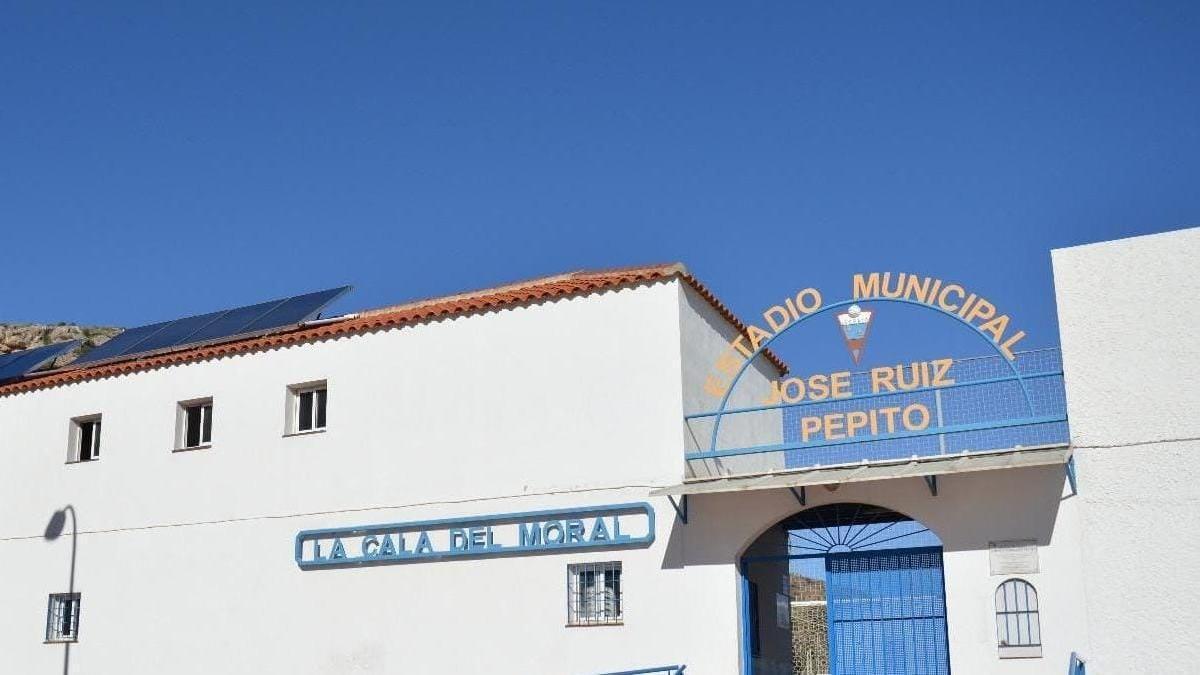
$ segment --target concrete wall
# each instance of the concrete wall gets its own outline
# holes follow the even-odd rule
[[[1200,263],[1200,228],[1053,251],[1053,260],[1071,430],[1081,490],[1083,576],[1087,593],[1089,673],[1191,673],[1200,659],[1200,645],[1193,637],[1194,627],[1200,624],[1200,585],[1193,577],[1200,564],[1200,358],[1196,329],[1200,310],[1196,281]]]
[[[715,366],[721,353],[733,353],[729,343],[738,335],[738,330],[728,322],[690,286],[682,285],[680,299],[680,311],[683,412],[687,414],[716,411],[721,399],[705,389],[705,379],[717,372]],[[718,436],[717,449],[740,448],[781,443],[783,438],[782,413],[778,410],[723,415]],[[770,453],[690,461],[687,468],[689,477],[703,477],[761,472],[785,468],[783,453]],[[758,356],[731,390],[727,409],[761,405],[771,390],[771,383],[780,377],[779,369],[763,356]],[[697,418],[684,422],[684,443],[686,452],[710,450],[714,418]]]

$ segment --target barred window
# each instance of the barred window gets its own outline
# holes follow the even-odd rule
[[[1004,581],[996,590],[995,599],[998,643],[1001,657],[1034,657],[1041,656],[1041,642],[1039,609],[1037,592],[1033,585],[1022,579],[1015,578]]]
[[[46,642],[75,642],[78,638],[78,629],[81,598],[80,593],[58,593],[49,595],[46,630]]]
[[[622,620],[621,562],[605,562],[599,563],[576,564],[568,566],[568,625],[576,626],[621,624]]]

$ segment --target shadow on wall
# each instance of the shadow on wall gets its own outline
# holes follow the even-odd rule
[[[729,565],[737,562],[748,546],[788,517],[814,506],[846,502],[870,504],[892,509],[922,523],[941,539],[944,551],[988,550],[990,541],[1036,540],[1039,546],[1049,545],[1063,499],[1069,499],[1063,467],[1037,467],[941,476],[937,497],[932,495],[921,477],[845,484],[833,490],[823,486],[809,486],[806,491],[806,506],[802,506],[787,488],[701,495],[689,497],[688,524],[682,523],[665,497],[655,503],[659,512],[671,525],[661,565],[666,570],[695,565]]]
[[[44,539],[49,542],[53,542],[61,536],[64,530],[68,513],[71,519],[71,547],[68,586],[68,608],[63,618],[67,630],[59,631],[71,637],[61,640],[64,649],[63,654],[63,675],[68,675],[70,668],[70,652],[78,625],[78,605],[71,605],[70,600],[74,594],[74,586],[78,531],[75,510],[72,505],[67,505],[62,509],[54,512],[44,531]],[[53,641],[50,629],[51,614],[48,606],[47,629],[46,642]]]

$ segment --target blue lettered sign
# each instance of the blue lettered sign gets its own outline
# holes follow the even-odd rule
[[[300,531],[295,538],[295,560],[301,569],[424,562],[463,557],[495,556],[614,547],[647,547],[654,542],[654,510],[648,503],[640,502],[564,509],[490,515],[435,520]]]

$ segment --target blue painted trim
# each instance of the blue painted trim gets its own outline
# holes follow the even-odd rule
[[[695,460],[771,452],[826,447],[858,443],[863,443],[973,431],[1059,422],[1066,422],[1066,415],[1054,415],[1013,419],[1000,421],[932,427],[916,432],[901,432],[828,441],[818,441],[806,443],[792,443],[765,445],[717,451],[694,451],[685,453],[685,460]],[[929,457],[942,457],[955,455],[945,455],[933,454]]]
[[[842,301],[827,305],[810,314],[806,314],[793,321],[765,341],[745,360],[723,395],[714,423],[710,441],[710,452],[716,452],[720,424],[727,407],[729,399],[738,382],[755,359],[779,337],[812,317],[820,315],[837,308],[859,303],[887,302],[910,305],[928,309],[945,315],[966,326],[986,341],[1008,366],[1021,386],[1030,415],[1034,414],[1034,408],[1028,388],[1014,361],[1010,361],[996,343],[978,327],[964,320],[956,314],[935,306],[912,300],[900,298],[872,297]]]
[[[773,562],[784,560],[793,560],[827,558],[831,554],[827,553],[803,554],[784,554],[753,556],[743,556],[742,561],[743,569],[750,563]],[[900,549],[886,549],[892,552],[899,550],[906,552],[920,553],[940,551],[944,551],[944,546],[935,546],[907,547]],[[846,551],[832,554],[841,557],[851,557],[855,556],[864,557],[882,552],[878,550],[866,549],[859,551]]]
[[[585,549],[648,547],[655,541],[655,514],[653,506],[645,501],[594,506],[472,516],[407,522],[305,530],[298,532],[295,538],[295,562],[302,569],[353,567],[435,561],[444,559],[494,557],[536,553],[540,554]],[[405,533],[457,527],[463,528],[524,523],[537,520],[561,520],[571,517],[610,516],[642,513],[647,516],[647,535],[601,541],[562,542],[537,546],[506,546],[497,549],[435,551],[397,556],[384,556],[369,558],[345,558],[319,561],[302,559],[303,545],[306,541],[334,538],[348,538],[372,535]]]
[[[742,559],[743,564],[749,563],[768,562],[786,560],[794,560],[824,558],[828,553],[815,553],[813,554],[779,554],[771,555],[743,556]]]
[[[751,629],[750,606],[749,597],[750,589],[747,560],[743,558],[739,565],[740,572],[739,577],[740,588],[739,599],[740,604],[741,660],[741,675],[753,675],[754,667],[750,633]]]
[[[659,665],[659,667],[653,668],[643,668],[639,670],[623,670],[618,673],[602,673],[599,675],[647,675],[651,673],[661,673],[665,675],[683,675],[683,671],[687,668],[686,665]]]
[[[1032,373],[1018,377],[1009,376],[960,382],[937,387],[923,387],[907,390],[890,391],[857,395],[841,398],[827,398],[819,400],[806,400],[794,403],[788,403],[709,411],[685,415],[683,419],[699,419],[725,415],[788,409],[816,405],[825,405],[892,396],[910,395],[928,392],[941,391],[962,387],[993,384],[1005,382],[1064,376],[1063,370]]]

